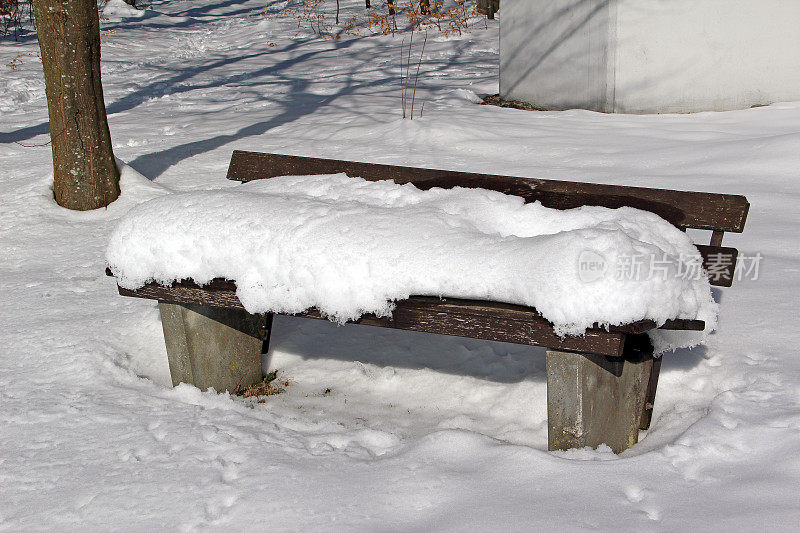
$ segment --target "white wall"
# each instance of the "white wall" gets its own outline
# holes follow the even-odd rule
[[[523,100],[548,109],[563,109],[581,107],[605,111],[609,86],[607,58],[614,56],[608,52],[611,42],[608,37],[610,0],[502,0],[500,4],[500,92],[502,98]]]
[[[800,0],[504,0],[501,4],[501,57],[500,90],[503,98],[523,100],[549,109],[585,108],[600,111],[642,113],[740,109],[779,101],[800,100]]]

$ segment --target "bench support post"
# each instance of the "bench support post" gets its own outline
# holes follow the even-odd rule
[[[588,446],[595,448],[601,444],[606,444],[617,454],[632,446],[638,441],[638,433],[645,410],[645,405],[653,367],[652,346],[645,334],[626,337],[624,357],[616,357],[547,350],[548,450],[563,450]]]
[[[235,392],[237,385],[240,389],[259,382],[263,379],[261,357],[265,339],[268,339],[271,317],[250,314],[240,309],[227,309],[188,304],[181,304],[158,301],[173,386],[182,382],[194,385],[203,390],[213,387],[217,391]]]
[[[655,399],[658,381],[660,373],[661,365],[663,357],[653,359],[652,364],[644,407],[641,420],[640,429],[645,430],[649,429],[651,423]]]

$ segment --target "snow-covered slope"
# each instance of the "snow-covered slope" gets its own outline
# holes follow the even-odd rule
[[[122,198],[103,211],[80,213],[61,210],[52,201],[46,106],[35,42],[0,42],[0,67],[21,54],[24,64],[0,77],[0,491],[0,528],[7,530],[183,529],[358,530],[532,530],[537,528],[627,530],[720,530],[791,529],[800,517],[796,488],[800,479],[800,336],[792,320],[799,287],[800,102],[728,113],[654,116],[617,116],[578,111],[536,113],[475,105],[473,96],[497,93],[497,33],[494,21],[460,37],[429,36],[417,91],[417,103],[426,102],[422,119],[400,119],[399,37],[317,40],[286,19],[247,17],[263,1],[157,1],[144,17],[104,26],[118,31],[103,38],[103,80],[115,153],[125,163]],[[261,404],[184,386],[171,389],[156,303],[117,296],[113,280],[103,276],[105,246],[117,221],[135,204],[176,192],[239,187],[223,177],[233,148],[526,176],[746,194],[752,205],[746,233],[724,237],[745,256],[764,255],[758,276],[713,292],[721,304],[718,330],[704,347],[665,355],[652,427],[632,449],[617,457],[606,450],[547,453],[544,351],[521,346],[278,317],[267,366],[290,383],[286,392]],[[363,1],[341,2],[346,10],[359,9]]]

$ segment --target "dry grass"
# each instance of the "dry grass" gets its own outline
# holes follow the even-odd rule
[[[515,100],[505,100],[500,98],[499,94],[495,94],[484,98],[482,105],[492,105],[500,107],[536,111],[546,111],[546,109],[536,106],[526,102]]]
[[[291,384],[288,380],[277,381],[277,370],[268,374],[261,382],[247,387],[235,393],[238,396],[249,398],[258,398],[280,394],[285,392],[285,388]],[[258,403],[263,403],[266,399],[259,399]]]

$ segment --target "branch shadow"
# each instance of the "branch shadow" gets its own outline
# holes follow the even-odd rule
[[[216,149],[243,138],[258,136],[330,105],[340,98],[358,93],[394,96],[399,86],[397,67],[387,53],[394,50],[380,45],[352,48],[358,43],[382,37],[363,36],[333,41],[325,46],[303,51],[304,46],[319,39],[297,39],[282,47],[243,54],[237,50],[221,54],[175,72],[174,68],[163,67],[168,77],[156,77],[149,83],[106,105],[109,117],[132,110],[156,97],[206,89],[217,89],[229,86],[240,92],[252,89],[252,101],[269,98],[271,103],[280,106],[280,113],[265,120],[255,122],[236,131],[142,155],[129,162],[130,166],[151,179],[155,179],[172,166],[188,158]],[[419,91],[426,90],[425,76],[437,79],[454,66],[460,65],[461,51],[469,43],[458,43],[452,55],[442,59],[433,59],[426,66],[425,75],[420,78]],[[0,143],[24,141],[49,132],[49,122],[39,124],[0,134]],[[333,59],[328,62],[335,65],[333,72],[293,72],[293,67],[327,55]],[[255,59],[273,54],[281,59],[270,65],[230,75],[231,67],[251,59]],[[320,81],[333,81],[341,85],[333,94],[315,94],[308,91],[310,85]],[[222,76],[204,81],[196,80],[201,75],[212,71],[223,72]],[[349,113],[359,113],[358,109],[348,108]],[[348,54],[347,58],[337,61],[341,54]]]
[[[307,91],[312,83],[326,79],[324,74],[319,74],[313,79],[300,77],[290,72],[292,67],[324,54],[342,54],[366,37],[335,41],[332,49],[308,51],[270,66],[207,83],[188,85],[178,85],[194,76],[197,72],[183,72],[160,84],[166,86],[165,95],[235,84],[239,87],[258,86],[260,90],[253,93],[257,97],[263,97],[263,86],[268,85],[289,89],[285,95],[274,97],[271,102],[281,107],[280,113],[266,120],[253,123],[229,134],[221,134],[211,138],[189,142],[163,150],[142,155],[127,164],[150,179],[155,179],[169,168],[188,158],[211,151],[244,138],[262,135],[278,127],[313,113],[344,97],[362,93],[392,95],[398,75],[392,67],[380,62],[382,49],[369,53],[362,49],[350,52],[352,57],[341,63],[352,65],[346,72],[329,74],[329,78],[344,82],[341,88],[331,94],[319,95]],[[147,98],[147,90],[133,93],[109,106],[110,113],[116,113],[133,108]],[[446,71],[458,61],[458,54],[454,54],[451,58],[434,67],[428,69],[428,74]],[[214,62],[210,68],[226,66],[257,54],[246,56],[225,59]],[[291,43],[283,51],[294,51],[308,40]],[[358,114],[358,109],[347,108],[349,113]],[[420,91],[426,88],[423,80],[419,85]],[[263,77],[273,78],[264,82]]]

